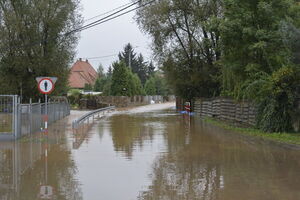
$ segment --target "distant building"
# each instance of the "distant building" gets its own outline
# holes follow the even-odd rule
[[[71,88],[75,88],[82,89],[84,88],[86,84],[92,85],[93,86],[98,76],[97,72],[96,71],[88,61],[89,60],[83,61],[80,59],[72,66],[69,79],[69,85]]]

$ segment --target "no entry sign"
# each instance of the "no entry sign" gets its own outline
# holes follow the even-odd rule
[[[38,88],[41,93],[46,94],[50,94],[54,89],[54,85],[53,81],[49,78],[41,78],[43,79],[39,80],[38,84]]]

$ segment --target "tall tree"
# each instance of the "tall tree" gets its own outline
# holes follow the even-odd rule
[[[100,63],[97,70],[98,76],[99,77],[101,77],[105,75],[104,72],[104,68],[102,64]]]
[[[142,95],[144,92],[140,80],[137,75],[132,73],[130,69],[126,66],[124,62],[116,62],[114,63],[113,64],[113,70],[111,86],[111,95],[118,96],[125,96]]]
[[[136,73],[140,79],[142,84],[144,85],[146,81],[148,78],[148,66],[147,62],[144,61],[144,58],[142,54],[139,54],[139,55],[137,59],[137,66],[138,66],[136,70],[134,71],[133,69],[133,73]]]
[[[163,69],[169,81],[174,88],[177,95],[188,98],[192,98],[198,96],[208,97],[219,94],[219,69],[215,62],[220,60],[221,54],[219,25],[222,18],[222,12],[221,0],[199,0],[201,1],[188,0],[184,1],[180,0],[167,0],[163,1],[157,1],[153,3],[145,8],[138,10],[136,19],[142,29],[153,37],[153,48],[157,57],[163,65]]]
[[[131,44],[129,43],[124,47],[123,52],[120,52],[118,56],[120,61],[123,61],[126,65],[127,66],[131,68],[133,72],[137,71],[137,64],[136,53],[135,53],[133,48]]]
[[[295,109],[294,107],[300,83],[300,69],[296,58],[297,42],[297,26],[299,29],[300,5],[293,0],[262,0],[258,1],[248,0],[225,0],[224,3],[225,8],[224,19],[222,23],[222,32],[223,50],[224,54],[222,60],[223,94],[240,98],[248,98],[255,99],[259,105],[258,126],[265,131],[276,132],[289,131],[292,129],[291,116]]]
[[[142,54],[139,54],[137,57],[137,53],[135,53],[133,48],[131,44],[129,42],[124,48],[123,52],[120,52],[119,55],[119,60],[125,62],[125,63],[131,70],[134,74],[137,74],[140,79],[142,84],[144,85],[148,77],[148,72],[147,65],[148,65],[144,58]]]
[[[81,25],[81,18],[77,11],[79,2],[76,0],[34,0],[30,1],[20,0],[0,0],[0,84],[6,86],[0,88],[0,93],[18,94],[22,91],[25,98],[33,97],[38,94],[35,81],[35,77],[40,76],[55,76],[59,78],[56,87],[55,94],[60,94],[66,92],[68,82],[69,66],[73,58],[75,46],[78,38],[78,34],[65,34]]]

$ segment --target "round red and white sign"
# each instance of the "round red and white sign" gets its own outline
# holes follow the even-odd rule
[[[38,84],[38,88],[41,93],[46,94],[50,94],[54,89],[54,85],[53,81],[49,78],[44,78],[40,80]]]

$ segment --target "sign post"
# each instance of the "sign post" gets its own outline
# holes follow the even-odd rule
[[[48,179],[47,181],[48,167],[48,159],[47,161],[48,153],[48,94],[52,93],[55,87],[55,83],[57,80],[57,78],[55,77],[37,77],[36,80],[38,83],[38,88],[40,92],[41,93],[45,95],[45,113],[44,117],[45,129],[45,134],[47,137],[47,143],[45,143],[45,181],[47,185]],[[53,188],[50,186],[45,185],[40,187],[40,197],[43,199],[47,199],[53,195]]]
[[[38,83],[38,87],[39,91],[43,94],[45,94],[45,113],[44,117],[45,127],[46,134],[47,134],[48,124],[48,94],[52,93],[54,89],[54,85],[57,80],[57,78],[55,77],[38,77],[36,79]]]

